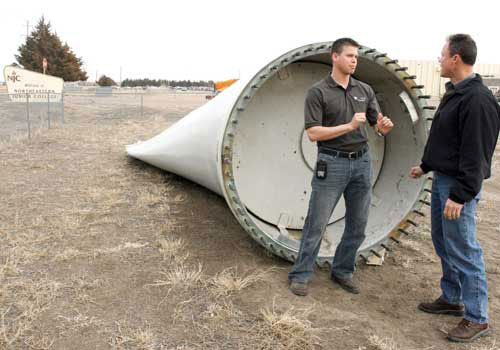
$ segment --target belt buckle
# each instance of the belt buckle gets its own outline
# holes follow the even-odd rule
[[[356,159],[357,153],[358,152],[349,152],[348,155],[348,159]]]

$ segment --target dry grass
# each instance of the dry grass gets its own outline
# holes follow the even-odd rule
[[[24,342],[29,349],[36,350],[49,350],[53,348],[54,343],[56,339],[52,337],[45,335],[31,335],[26,337],[25,336]]]
[[[169,287],[167,294],[168,295],[172,289],[178,288],[181,289],[186,289],[192,287],[198,286],[203,284],[202,266],[200,262],[197,268],[192,268],[183,264],[174,265],[171,270],[164,271],[160,271],[160,273],[163,277],[160,279],[155,280],[152,284],[148,284],[147,286],[160,287]]]
[[[73,260],[79,258],[96,258],[103,255],[126,253],[131,250],[140,249],[148,246],[148,243],[139,243],[125,242],[125,243],[112,247],[101,248],[97,248],[92,251],[83,251],[73,248],[68,248],[61,252],[56,253],[53,259],[54,262],[63,261],[68,261]]]
[[[64,250],[64,251],[56,253],[54,257],[53,256],[53,261],[58,261],[62,262],[72,260],[78,258],[84,257],[88,257],[89,255],[88,254],[74,248],[68,248]]]
[[[21,338],[25,336],[29,336],[33,330],[34,324],[42,313],[47,310],[58,295],[62,287],[60,283],[48,280],[44,278],[28,281],[18,276],[9,278],[4,275],[0,280],[0,294],[2,303],[0,307],[0,344],[7,348],[11,347]]]
[[[277,311],[274,302],[272,309],[265,309],[261,310],[262,321],[257,326],[257,331],[260,340],[259,349],[279,349],[296,350],[313,349],[318,345],[320,340],[316,334],[320,330],[313,327],[308,318],[313,309],[297,310],[291,308],[283,312]]]
[[[113,327],[115,320],[126,325],[126,314],[117,310],[118,319],[109,320],[98,312],[103,309],[108,310],[114,308],[99,300],[116,297],[113,292],[124,285],[123,275],[116,276],[115,266],[131,269],[142,266],[146,256],[160,265],[168,256],[185,263],[187,254],[182,243],[176,245],[171,233],[177,228],[170,207],[184,202],[187,197],[178,193],[170,194],[177,189],[169,183],[169,176],[159,170],[145,171],[125,155],[123,146],[141,134],[146,139],[165,128],[165,117],[157,111],[147,110],[143,118],[137,119],[137,105],[120,99],[104,100],[98,103],[88,98],[75,97],[66,100],[65,125],[56,124],[52,129],[33,128],[31,141],[24,135],[16,135],[0,142],[0,176],[4,185],[0,187],[0,303],[0,349],[50,349],[58,346],[60,340],[73,334],[87,333],[106,342],[102,335]],[[112,344],[115,349],[128,348],[158,349],[148,340],[153,329],[135,326],[113,338]],[[184,274],[180,266],[160,280],[174,288],[202,273]],[[190,100],[191,106],[182,105],[183,99],[177,99],[181,104],[175,108],[182,115],[195,106],[204,103],[203,95]],[[125,305],[133,305],[136,301],[124,300]],[[165,105],[158,102],[159,110],[165,109]],[[158,243],[160,250],[152,249]]]
[[[174,264],[183,264],[189,257],[189,253],[184,251],[186,247],[186,242],[181,238],[176,239],[174,238],[160,238],[158,241],[158,248],[160,253],[165,261],[170,261]]]
[[[104,248],[99,248],[94,250],[93,253],[93,257],[95,258],[101,255],[104,255],[120,253],[124,251],[132,250],[136,249],[140,249],[148,246],[148,244],[146,243],[138,243],[126,242],[123,244],[121,244],[117,246]]]
[[[11,148],[13,145],[17,145],[29,142],[28,135],[28,131],[26,127],[26,132],[19,133],[11,135],[6,139],[0,139],[0,151]],[[31,138],[35,138],[39,137],[47,132],[47,129],[44,127],[33,127],[32,125],[31,132]]]
[[[220,298],[217,302],[209,303],[206,309],[202,314],[202,319],[214,320],[217,322],[224,322],[229,319],[242,318],[242,312],[238,309],[229,298]]]
[[[103,326],[103,322],[94,316],[85,315],[81,313],[77,310],[75,310],[75,314],[71,316],[67,316],[59,315],[58,318],[63,321],[58,327],[59,334],[63,335],[68,332],[81,332],[89,328],[97,328]]]
[[[404,348],[398,344],[392,337],[382,337],[373,333],[368,339],[369,346],[375,350],[401,350]],[[483,344],[479,345],[475,344],[466,345],[465,348],[464,345],[450,343],[450,348],[456,349],[477,350],[500,350],[500,347],[496,345],[496,340],[494,339],[487,344]],[[433,346],[422,350],[429,349],[434,349],[435,347]],[[361,347],[358,349],[366,349],[366,347]]]
[[[377,335],[373,334],[368,338],[369,344],[375,348],[377,350],[399,350],[401,349],[399,345],[397,344],[393,338],[385,337],[380,337]]]
[[[228,268],[217,274],[213,277],[209,279],[209,284],[211,287],[211,291],[217,296],[227,296],[235,292],[240,291],[259,282],[265,281],[269,276],[270,272],[274,269],[263,270],[259,270],[249,273],[245,276],[239,276],[236,268]]]
[[[78,303],[83,304],[93,304],[97,305],[95,298],[88,294],[94,291],[99,288],[105,288],[109,286],[104,280],[98,279],[91,280],[86,276],[81,274],[79,275],[74,275],[70,277],[71,288],[74,292],[75,296],[74,300]]]
[[[476,345],[474,344],[470,345],[467,350],[500,350],[500,346],[496,345],[496,340],[494,339],[488,344],[480,345]]]
[[[201,349],[245,349],[252,350],[256,349],[263,350],[309,350],[321,348],[319,334],[320,328],[315,328],[308,319],[313,310],[312,308],[298,310],[290,307],[284,311],[278,310],[276,299],[271,309],[267,308],[258,312],[244,311],[237,306],[230,298],[220,297],[211,302],[205,302],[206,308],[199,318],[193,321],[198,337],[197,343]],[[186,306],[179,313],[179,319],[186,315]],[[185,302],[192,307],[196,300],[189,300]]]
[[[136,202],[138,206],[153,207],[161,203],[164,203],[166,199],[165,195],[161,189],[157,188],[153,188],[146,192],[139,192],[138,195]]]
[[[127,329],[123,332],[121,325],[117,321],[116,325],[118,330],[116,334],[112,335],[109,341],[110,349],[117,350],[133,349],[142,350],[153,350],[158,349],[157,345],[158,341],[155,336],[153,332],[150,328],[146,327],[145,328]]]

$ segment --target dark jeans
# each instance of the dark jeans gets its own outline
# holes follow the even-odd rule
[[[435,171],[433,178],[431,211],[432,239],[437,254],[441,260],[443,274],[441,280],[442,298],[450,304],[465,304],[465,319],[477,323],[488,323],[488,291],[482,249],[476,238],[476,228],[475,221],[476,205],[480,198],[479,193],[474,200],[465,203],[458,220],[448,220],[443,217],[443,213],[446,202],[449,197],[450,189],[457,182],[454,178]]]
[[[289,280],[300,282],[307,282],[311,277],[324,233],[329,220],[342,194],[344,195],[346,211],[345,216],[345,228],[340,242],[337,247],[333,261],[331,275],[341,278],[351,278],[355,268],[355,259],[358,250],[365,238],[365,229],[367,224],[371,195],[371,182],[372,170],[369,152],[357,159],[347,159],[319,153],[318,158],[327,162],[328,171],[326,179],[318,179],[314,174],[312,181],[312,191],[310,199],[308,212],[303,229],[303,234],[298,255],[292,270],[289,274]]]

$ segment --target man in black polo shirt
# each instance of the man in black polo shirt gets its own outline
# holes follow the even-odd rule
[[[425,312],[436,314],[448,314],[465,317],[456,327],[448,333],[448,339],[460,342],[469,342],[489,332],[488,319],[488,293],[482,249],[476,237],[475,215],[483,180],[491,176],[491,162],[498,138],[500,126],[500,108],[488,88],[483,85],[481,77],[473,71],[477,50],[474,40],[467,34],[456,34],[450,36],[443,47],[439,61],[441,66],[441,76],[451,79],[446,85],[446,91],[435,114],[421,165],[411,168],[410,177],[417,178],[430,171],[434,171],[432,189],[431,212],[432,239],[436,252],[442,261],[441,296],[433,302],[419,304],[418,308]]]
[[[340,197],[344,195],[346,208],[344,233],[335,253],[331,273],[332,280],[349,292],[357,294],[359,289],[352,279],[357,251],[364,240],[371,196],[371,183],[372,169],[368,148],[366,131],[364,125],[366,120],[382,135],[387,134],[393,127],[391,120],[380,113],[373,91],[370,86],[352,77],[357,64],[359,43],[349,38],[335,40],[331,50],[333,66],[332,72],[324,79],[313,86],[308,92],[305,105],[305,128],[310,141],[318,141],[318,159],[312,182],[312,189],[308,212],[303,229],[303,234],[298,255],[292,270],[289,274],[290,289],[295,295],[307,296],[307,284],[311,276],[326,226]]]

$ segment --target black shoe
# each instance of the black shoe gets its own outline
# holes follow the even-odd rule
[[[345,279],[334,276],[331,277],[331,280],[340,285],[340,287],[349,292],[353,294],[358,294],[360,293],[360,289],[358,285],[351,279]]]
[[[418,309],[425,312],[433,314],[443,314],[457,316],[464,316],[464,305],[458,305],[450,304],[445,301],[440,297],[433,302],[427,303],[421,303],[418,305]]]

